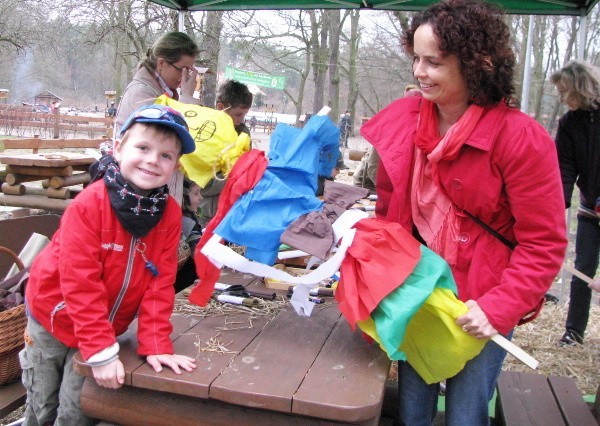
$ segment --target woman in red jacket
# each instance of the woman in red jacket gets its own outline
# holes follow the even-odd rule
[[[404,37],[405,48],[413,58],[413,72],[423,96],[399,99],[371,119],[360,132],[375,147],[381,158],[377,179],[377,216],[401,224],[447,261],[451,268],[458,288],[458,296],[471,310],[455,321],[469,334],[480,339],[487,339],[498,333],[510,336],[513,329],[524,317],[535,315],[563,260],[566,244],[562,191],[555,147],[547,132],[535,121],[511,106],[513,95],[514,56],[510,46],[510,35],[501,12],[488,3],[469,0],[446,0],[434,5],[414,18]],[[488,407],[505,354],[499,346],[489,341],[479,355],[467,363],[464,369],[446,382],[446,425],[480,425],[489,423]],[[427,385],[408,363],[399,361],[399,424],[431,424],[436,412],[439,385]]]
[[[169,194],[166,184],[177,166],[180,155],[194,151],[195,144],[181,115],[170,108],[159,106],[142,107],[125,122],[120,139],[115,142],[114,155],[101,158],[98,180],[87,187],[69,205],[51,242],[37,257],[32,266],[26,292],[28,319],[25,348],[20,354],[24,385],[27,389],[26,425],[86,425],[92,422],[80,409],[79,398],[84,378],[73,371],[72,359],[77,350],[92,368],[94,378],[101,387],[118,388],[124,383],[124,369],[119,357],[119,346],[116,337],[126,331],[131,322],[138,317],[138,354],[146,357],[147,363],[159,372],[165,364],[181,375],[181,368],[190,371],[196,367],[193,358],[173,353],[170,318],[174,302],[174,282],[177,264],[177,248],[181,231],[181,208]]]

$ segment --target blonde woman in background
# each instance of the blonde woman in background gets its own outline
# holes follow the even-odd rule
[[[571,207],[571,200],[575,184],[579,189],[579,205],[577,213],[577,225],[575,249],[575,268],[593,279],[599,264],[600,246],[600,227],[598,215],[600,208],[598,202],[600,195],[600,70],[592,65],[578,61],[573,61],[552,75],[551,82],[556,86],[562,101],[570,110],[560,119],[556,137],[556,143],[566,208]],[[593,284],[589,286],[580,278],[573,276],[570,288],[570,300],[564,333],[558,343],[563,346],[575,346],[584,342],[584,336],[589,316],[592,289],[600,290],[600,286]]]

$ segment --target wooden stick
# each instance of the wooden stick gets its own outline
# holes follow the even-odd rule
[[[87,171],[83,173],[80,173],[65,177],[55,176],[50,179],[49,184],[50,188],[59,189],[68,186],[83,184],[89,183],[91,179],[90,175]]]
[[[588,276],[579,271],[565,262],[564,264],[563,262],[562,268],[573,275],[577,276],[579,278],[589,284],[593,284],[594,280]]]
[[[522,349],[510,341],[500,334],[496,334],[490,339],[493,341],[526,365],[533,369],[537,368],[539,364],[537,360],[527,353]]]
[[[8,173],[6,176],[5,181],[11,185],[15,185],[21,183],[42,180],[44,176],[37,176],[27,175]]]

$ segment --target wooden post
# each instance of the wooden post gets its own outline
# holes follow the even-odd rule
[[[36,148],[32,149],[32,151],[35,155],[36,154],[39,152],[39,149]],[[32,137],[35,139],[41,139],[39,134],[36,134]]]
[[[53,119],[54,124],[53,131],[53,138],[57,140],[60,136],[59,129],[60,119],[59,108],[54,106],[52,106],[52,113],[54,116],[54,121]]]

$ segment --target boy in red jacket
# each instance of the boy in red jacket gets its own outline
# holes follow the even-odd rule
[[[138,321],[138,352],[158,373],[164,364],[180,375],[182,370],[191,371],[196,368],[193,358],[173,353],[173,346],[169,336],[172,330],[170,319],[174,302],[174,283],[177,265],[177,248],[181,231],[181,208],[168,193],[167,184],[177,166],[180,155],[194,151],[195,145],[181,114],[167,107],[153,105],[140,108],[123,125],[119,139],[115,141],[114,156],[104,155],[100,161],[92,183],[74,199],[64,213],[60,225],[51,242],[38,256],[32,266],[26,293],[26,303],[28,315],[26,346],[20,354],[24,385],[27,389],[26,425],[84,425],[92,422],[80,409],[79,398],[84,378],[72,370],[72,357],[78,351],[91,366],[97,383],[107,388],[119,388],[124,382],[124,368],[118,356],[119,346],[116,337],[124,332],[137,315]]]

